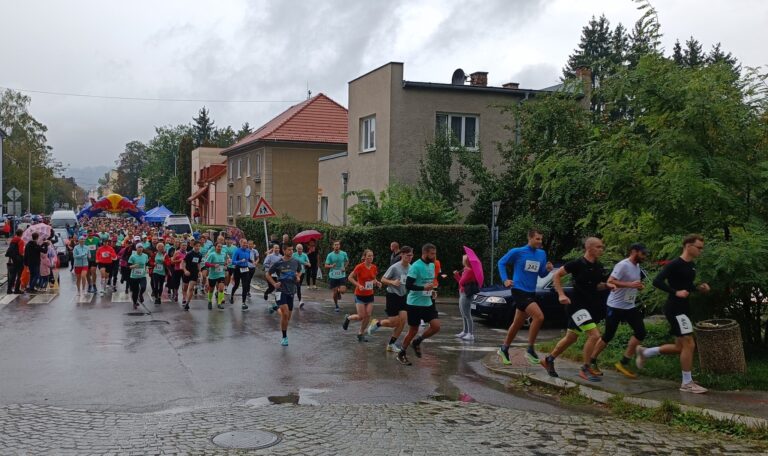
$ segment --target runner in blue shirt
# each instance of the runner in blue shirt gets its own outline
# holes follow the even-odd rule
[[[536,300],[536,285],[538,277],[545,277],[553,268],[553,264],[547,261],[546,253],[542,250],[543,236],[539,230],[531,229],[528,233],[528,245],[512,249],[498,261],[499,273],[505,287],[511,288],[516,308],[514,319],[509,329],[506,337],[498,352],[503,364],[510,364],[508,348],[524,324],[527,317],[532,318],[528,333],[528,348],[525,355],[530,364],[537,365],[541,362],[535,351],[535,344],[537,335],[543,323],[544,316]],[[513,276],[509,279],[506,268],[510,262],[513,266]]]

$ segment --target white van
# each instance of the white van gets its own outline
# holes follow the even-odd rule
[[[76,234],[79,224],[75,212],[72,210],[55,210],[51,216],[50,224],[54,232],[56,233],[58,240],[55,246],[59,260],[60,267],[66,268],[68,264],[68,255],[65,243],[68,238],[69,240],[69,234],[67,230],[67,226],[71,227]]]
[[[185,233],[192,234],[192,228],[191,223],[187,215],[182,214],[171,214],[165,217],[163,224],[163,228],[173,230],[175,234],[183,234]]]

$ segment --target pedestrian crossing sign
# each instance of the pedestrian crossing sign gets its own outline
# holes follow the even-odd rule
[[[266,200],[262,197],[260,197],[257,203],[254,211],[251,217],[255,219],[262,218],[273,217],[277,215],[276,213]]]

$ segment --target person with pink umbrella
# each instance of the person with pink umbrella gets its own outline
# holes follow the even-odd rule
[[[471,249],[464,247],[467,252],[462,258],[462,262],[464,266],[462,272],[454,271],[454,279],[458,282],[460,295],[459,302],[459,307],[463,322],[463,331],[455,335],[456,337],[466,341],[475,341],[473,328],[474,329],[471,311],[471,303],[474,296],[479,290],[479,281],[470,262],[469,256],[470,251],[475,260],[477,257]],[[482,277],[482,269],[480,269],[480,277]]]

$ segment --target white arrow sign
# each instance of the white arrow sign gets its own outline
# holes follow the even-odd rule
[[[22,194],[19,190],[14,187],[7,192],[7,196],[13,201],[15,201],[19,198],[20,198]]]

